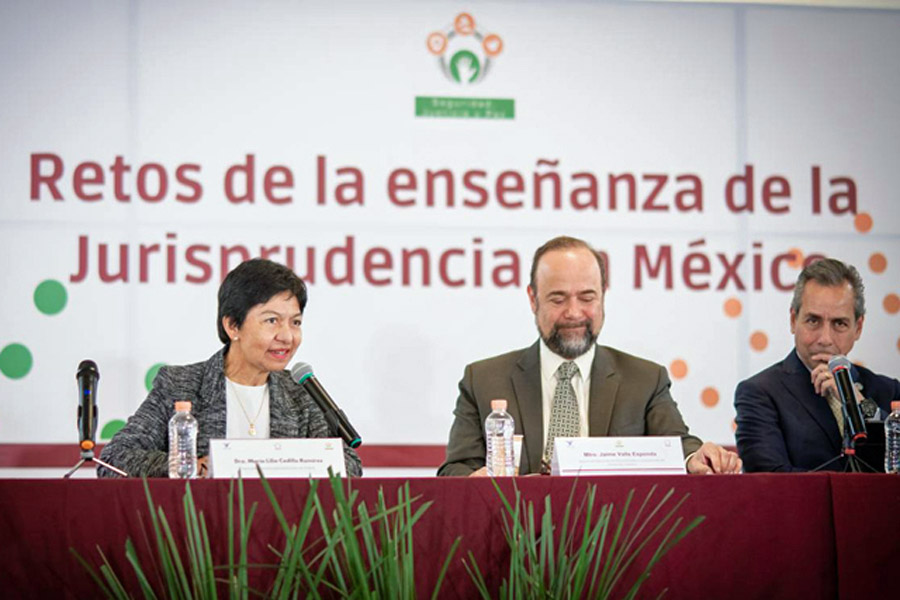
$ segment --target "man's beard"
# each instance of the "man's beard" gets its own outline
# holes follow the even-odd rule
[[[581,337],[562,336],[559,330],[564,329],[554,325],[549,335],[545,336],[541,332],[541,337],[549,349],[560,356],[569,360],[574,359],[584,354],[590,349],[597,339],[597,335],[593,333],[592,321],[587,321],[579,325],[584,326],[584,333]]]

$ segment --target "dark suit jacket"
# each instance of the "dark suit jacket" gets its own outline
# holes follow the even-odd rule
[[[192,413],[199,423],[198,456],[203,457],[209,453],[209,439],[226,438],[226,397],[224,367],[225,347],[206,361],[185,366],[169,366],[161,368],[154,381],[152,390],[136,412],[104,448],[101,454],[102,460],[120,468],[133,477],[168,477],[168,422],[174,413],[174,402],[178,400],[192,400]],[[301,386],[292,381],[288,372],[270,372],[269,381],[270,438],[316,438],[333,437],[322,413]],[[361,462],[355,451],[344,445],[346,473],[350,476],[361,476]],[[113,472],[100,466],[97,474],[101,477],[116,476]]]
[[[490,402],[494,399],[507,399],[509,412],[515,420],[516,433],[524,435],[520,474],[539,473],[543,449],[543,417],[539,342],[529,347],[468,365],[459,384],[459,395],[448,443],[446,461],[438,470],[438,475],[468,475],[485,465],[484,420],[491,411]],[[589,436],[606,436],[676,435],[681,437],[685,456],[697,450],[701,444],[698,438],[691,436],[669,392],[670,382],[665,369],[659,365],[604,346],[597,346],[591,372],[589,407]]]
[[[808,370],[797,354],[795,349],[786,358],[739,384],[735,392],[736,423],[736,438],[738,450],[746,472],[773,471],[805,471],[813,469],[841,454],[842,442],[837,422],[825,398],[816,394]],[[854,379],[863,385],[863,396],[874,399],[879,407],[889,412],[890,400],[900,397],[900,381],[876,374],[865,368],[856,366]],[[843,470],[845,461],[841,460],[829,465],[829,470]]]

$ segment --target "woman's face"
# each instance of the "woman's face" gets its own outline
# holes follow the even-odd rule
[[[230,317],[223,317],[223,324],[232,342],[226,358],[226,375],[241,384],[254,385],[262,384],[269,372],[284,370],[301,342],[302,336],[301,327],[302,315],[297,298],[289,292],[284,292],[273,297],[266,302],[252,307],[248,312],[241,327],[237,327]]]

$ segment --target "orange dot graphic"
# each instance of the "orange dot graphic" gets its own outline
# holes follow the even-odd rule
[[[871,216],[867,213],[863,212],[856,215],[854,219],[854,225],[855,229],[861,233],[866,233],[870,231],[873,225],[873,220]]]
[[[871,271],[875,273],[882,273],[886,270],[887,264],[887,259],[883,254],[879,252],[874,252],[869,258],[868,264]]]
[[[897,347],[899,353],[900,351],[900,338],[898,338],[897,343]]]
[[[429,35],[426,42],[429,52],[435,55],[439,55],[443,53],[446,48],[448,40],[444,34],[439,32],[434,32]]]
[[[474,19],[470,14],[463,12],[457,16],[454,22],[454,27],[457,33],[461,35],[469,35],[475,30],[475,23]]]
[[[736,420],[733,419],[731,423],[731,428],[732,432],[736,432],[737,429],[737,425]]]
[[[709,407],[714,407],[718,404],[719,400],[719,393],[714,387],[708,387],[703,389],[701,393],[701,401],[704,406]]]
[[[793,255],[793,258],[787,261],[787,264],[793,268],[801,268],[803,265],[804,257],[804,253],[800,249],[796,248],[791,248],[787,253]]]
[[[489,34],[483,39],[482,46],[486,54],[490,57],[494,57],[500,54],[503,48],[503,43],[501,38],[495,34]]]
[[[755,331],[750,337],[750,345],[752,349],[757,351],[761,351],[765,350],[768,344],[768,339],[767,334],[761,331]]]
[[[900,309],[900,296],[891,292],[890,294],[886,295],[883,301],[883,306],[886,312],[890,314],[896,314]]]
[[[674,359],[668,368],[673,378],[678,379],[682,379],[687,375],[688,369],[687,363],[681,359]]]
[[[728,317],[735,318],[741,314],[742,310],[742,304],[740,300],[732,297],[725,301],[723,308],[725,313]]]

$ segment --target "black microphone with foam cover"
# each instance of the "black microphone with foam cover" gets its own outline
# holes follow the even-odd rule
[[[97,425],[97,406],[96,401],[99,373],[96,363],[91,360],[83,360],[79,365],[76,374],[79,398],[78,417],[78,428],[81,448],[85,451],[93,451]]]
[[[360,436],[350,423],[346,416],[333,400],[313,374],[312,368],[309,364],[300,362],[295,364],[291,369],[292,378],[299,384],[303,386],[305,390],[312,398],[324,415],[332,430],[338,434],[352,449],[361,445],[362,441]]]
[[[848,430],[849,438],[854,442],[866,441],[867,437],[866,427],[855,392],[851,371],[851,363],[847,357],[842,355],[837,355],[832,357],[828,364],[829,369],[832,373],[840,396],[845,420],[845,426]]]

